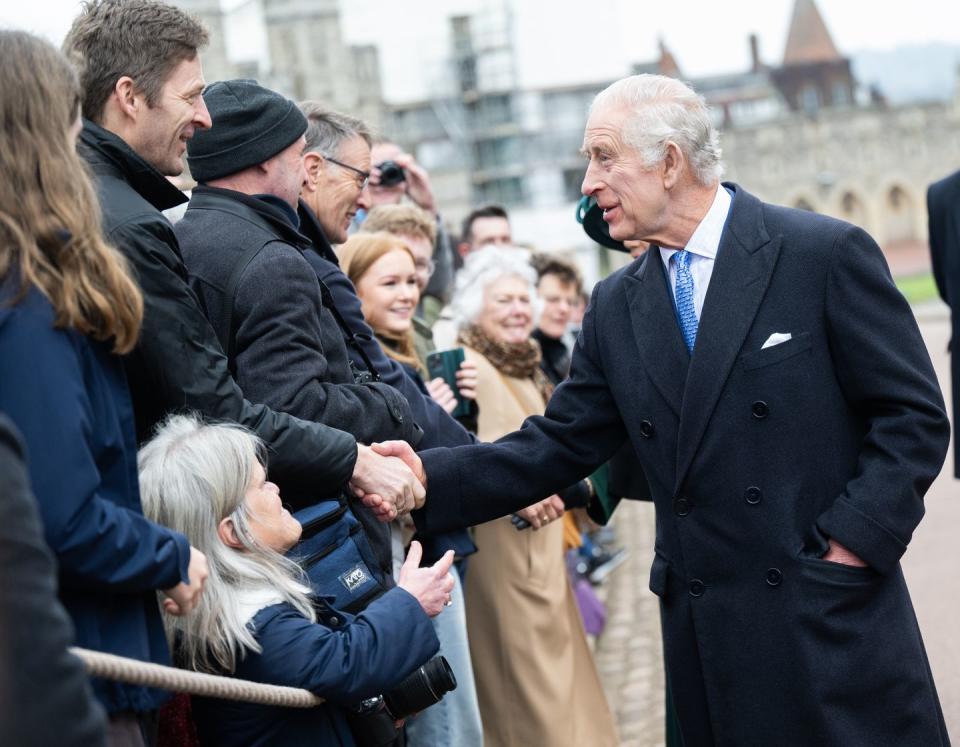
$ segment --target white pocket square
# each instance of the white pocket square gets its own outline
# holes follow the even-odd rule
[[[790,340],[792,337],[791,333],[773,333],[766,340],[761,347],[761,350],[781,344]]]

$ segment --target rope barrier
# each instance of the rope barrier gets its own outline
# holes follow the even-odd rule
[[[76,647],[71,647],[70,652],[82,660],[91,675],[133,684],[191,694],[267,705],[297,708],[312,708],[323,703],[324,699],[304,689],[258,683],[204,673],[183,670]]]

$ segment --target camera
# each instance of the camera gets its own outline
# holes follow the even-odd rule
[[[446,693],[456,689],[457,684],[455,676],[446,658],[441,655],[431,659],[416,670],[391,691],[380,696],[364,700],[348,712],[347,717],[353,737],[359,747],[384,747],[393,743],[397,736],[395,722],[423,710],[441,700]]]
[[[388,160],[376,165],[380,172],[380,185],[386,187],[394,186],[406,180],[405,172],[401,166],[392,160]]]

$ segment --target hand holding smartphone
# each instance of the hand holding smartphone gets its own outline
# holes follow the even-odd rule
[[[461,394],[457,385],[456,374],[465,358],[463,347],[448,350],[438,351],[428,354],[426,361],[428,372],[431,379],[439,377],[445,381],[453,392],[457,399],[457,406],[451,414],[455,418],[470,414],[470,403]]]

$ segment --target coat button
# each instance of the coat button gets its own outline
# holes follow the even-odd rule
[[[744,494],[744,498],[747,503],[751,505],[756,505],[761,502],[763,495],[761,489],[755,486],[752,486],[747,488]]]
[[[700,579],[692,579],[689,583],[689,594],[694,597],[699,597],[703,595],[705,591],[705,585]]]
[[[690,512],[692,505],[690,501],[686,498],[682,497],[676,499],[673,504],[674,511],[677,516],[687,516]]]
[[[655,432],[653,424],[648,420],[642,420],[639,426],[640,433],[643,437],[648,438],[652,438]]]
[[[337,627],[340,623],[340,622],[339,618],[335,616],[331,616],[328,620],[328,624],[332,627]]]
[[[755,401],[751,407],[753,417],[757,419],[763,419],[767,417],[769,410],[767,403],[763,401]]]
[[[781,582],[783,577],[782,572],[776,568],[769,568],[766,573],[766,583],[772,587],[778,586]]]

